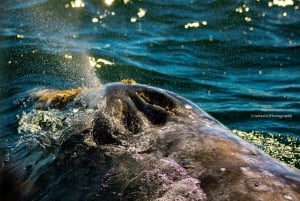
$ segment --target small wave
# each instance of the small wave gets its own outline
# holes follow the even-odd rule
[[[269,133],[258,131],[249,131],[251,132],[236,130],[234,128],[233,133],[235,134],[252,144],[254,145],[274,158],[297,168],[300,169],[300,139],[293,136],[288,136],[280,134],[274,133]]]
[[[34,6],[42,4],[47,2],[47,0],[35,0],[37,1],[32,1],[22,2],[14,3],[14,4],[12,3],[8,5],[8,9],[13,10],[18,10],[34,7]]]
[[[63,127],[68,127],[66,120],[63,114],[56,110],[49,111],[35,110],[35,109],[30,112],[26,113],[24,111],[19,120],[18,132],[21,136],[18,143],[19,144],[26,142],[26,143],[35,141],[43,147],[48,147],[54,144],[61,144],[62,142],[63,131]]]

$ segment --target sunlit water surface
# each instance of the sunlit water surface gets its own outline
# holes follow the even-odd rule
[[[173,91],[191,100],[231,129],[238,135],[254,144],[274,157],[300,169],[300,20],[300,0],[214,1],[161,1],[67,0],[12,0],[0,3],[0,146],[1,166],[12,163],[19,164],[25,177],[34,185],[38,193],[34,196],[33,200],[79,200],[108,199],[109,195],[103,194],[99,187],[104,175],[110,165],[101,152],[78,145],[69,152],[67,145],[59,149],[60,142],[68,133],[68,119],[58,111],[49,112],[33,110],[33,103],[29,96],[33,91],[44,88],[68,89],[82,86],[91,87],[103,83],[118,81],[129,78],[141,83],[159,87]],[[41,123],[35,117],[41,117],[45,126],[41,128]],[[76,115],[73,110],[68,115]]]

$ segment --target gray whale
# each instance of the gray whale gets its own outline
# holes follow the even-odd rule
[[[72,92],[63,91],[67,96],[54,96],[60,91],[45,90],[36,94],[39,99],[39,108],[58,108],[63,111],[69,108],[80,108],[84,110],[93,110],[89,114],[83,115],[77,122],[73,134],[91,138],[93,146],[104,151],[106,155],[112,158],[114,165],[106,174],[101,183],[102,191],[113,192],[117,200],[209,200],[214,201],[237,200],[278,200],[291,201],[300,200],[300,174],[298,170],[289,167],[271,157],[235,135],[227,128],[193,103],[174,93],[161,89],[139,84],[113,83],[96,88],[82,89]]]

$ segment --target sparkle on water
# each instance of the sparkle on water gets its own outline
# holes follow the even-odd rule
[[[258,131],[253,131],[249,132],[237,130],[233,130],[233,134],[234,133],[240,137],[254,145],[263,151],[267,153],[273,157],[279,160],[289,164],[289,165],[299,167],[300,165],[300,146],[299,148],[300,139],[297,138],[292,136],[286,136],[278,134],[269,133],[265,133]]]

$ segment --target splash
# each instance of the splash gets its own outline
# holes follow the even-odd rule
[[[233,130],[233,133],[254,145],[274,158],[286,163],[299,169],[300,169],[300,139],[297,138],[292,136],[287,136],[279,134],[273,133],[266,133],[259,131],[251,131],[249,132],[237,130]]]
[[[93,57],[89,57],[89,61],[90,65],[91,66],[95,68],[99,68],[103,66],[101,65],[110,65],[108,66],[114,65],[114,63],[108,60],[103,58],[99,58],[97,59]]]
[[[55,144],[62,144],[62,133],[63,127],[68,127],[67,122],[63,114],[56,110],[45,111],[39,110],[33,110],[28,113],[24,112],[21,116],[18,123],[19,124],[18,128],[18,132],[20,136],[19,142],[17,144],[29,143],[34,143],[34,142],[38,144],[42,147],[49,147]]]
[[[52,9],[51,5],[47,3],[43,4],[40,4],[21,14],[16,16],[16,21],[28,20],[32,25],[27,27],[26,31],[18,32],[16,36],[18,40],[26,41],[32,38],[37,39],[41,45],[42,50],[37,52],[43,52],[42,58],[41,62],[45,62],[47,64],[51,63],[51,67],[48,69],[51,74],[64,82],[71,83],[72,87],[76,87],[80,86],[87,87],[95,87],[102,86],[96,74],[94,66],[92,66],[89,60],[90,54],[90,46],[89,42],[81,39],[79,34],[74,33],[78,30],[81,30],[81,25],[76,23],[76,19],[80,19],[85,14],[77,11],[86,9],[86,1],[82,0],[70,0],[66,3],[68,4],[60,3],[55,4],[55,9]],[[29,57],[35,58],[37,54],[32,53]],[[40,70],[38,66],[34,66],[33,70]]]

